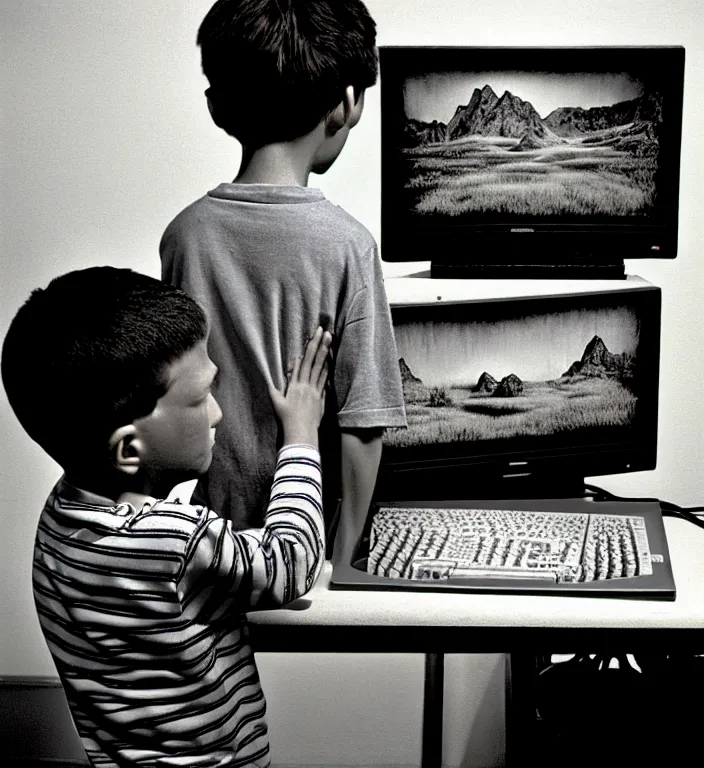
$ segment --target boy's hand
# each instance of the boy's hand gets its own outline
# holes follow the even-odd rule
[[[269,392],[274,409],[282,425],[283,431],[283,444],[305,443],[318,448],[318,428],[324,411],[325,389],[328,375],[330,347],[332,340],[331,334],[319,326],[308,343],[303,358],[297,357],[284,394],[270,385]]]

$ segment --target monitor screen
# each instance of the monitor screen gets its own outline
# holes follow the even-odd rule
[[[676,255],[684,58],[682,47],[564,48],[484,48],[388,47],[380,49],[382,120],[382,258],[387,261],[424,261],[459,266],[487,263],[553,265]]]
[[[385,498],[448,498],[533,496],[533,490],[541,496],[581,494],[585,477],[652,469],[656,464],[660,325],[660,290],[643,281],[636,288],[507,300],[501,299],[391,306],[409,428],[386,430],[378,493]]]

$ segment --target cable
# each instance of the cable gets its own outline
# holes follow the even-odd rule
[[[595,501],[610,501],[639,502],[643,503],[652,502],[658,503],[662,509],[663,516],[676,517],[680,517],[699,527],[704,528],[704,519],[697,516],[697,512],[704,513],[704,507],[700,506],[688,507],[682,507],[671,502],[664,501],[656,498],[644,497],[640,498],[636,497],[623,497],[612,493],[598,486],[585,484],[584,488],[587,495],[593,496]]]

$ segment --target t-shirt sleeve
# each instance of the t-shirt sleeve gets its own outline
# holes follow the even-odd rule
[[[322,488],[319,452],[308,446],[295,445],[282,448],[279,454],[268,508],[263,528],[236,531],[229,521],[204,508],[204,517],[188,544],[183,572],[179,582],[179,598],[182,604],[201,603],[205,612],[219,608],[224,600],[233,600],[240,611],[279,607],[301,596],[312,588],[320,572],[324,559],[324,533],[322,513]]]
[[[163,234],[159,245],[159,249],[161,264],[161,277],[164,282],[169,283],[178,287],[184,283],[184,260],[182,250],[178,246],[179,240],[178,229],[173,221],[167,228]]]
[[[161,264],[161,279],[187,293],[199,303],[210,317],[211,310],[211,292],[208,285],[207,262],[201,258],[201,252],[210,244],[201,244],[198,239],[199,228],[188,224],[188,219],[184,220],[185,214],[181,214],[166,229],[160,241],[159,249]]]
[[[406,427],[406,419],[399,365],[389,306],[384,286],[380,260],[375,248],[369,266],[367,278],[362,286],[348,300],[345,315],[345,322],[336,352],[334,381],[337,406],[338,423],[341,429]]]

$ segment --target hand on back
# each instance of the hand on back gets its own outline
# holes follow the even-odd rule
[[[273,406],[283,428],[283,444],[304,443],[318,447],[318,429],[323,414],[325,401],[325,386],[327,381],[329,366],[330,347],[332,340],[331,334],[319,326],[307,345],[302,359],[297,356],[284,393],[270,385],[269,391]]]

